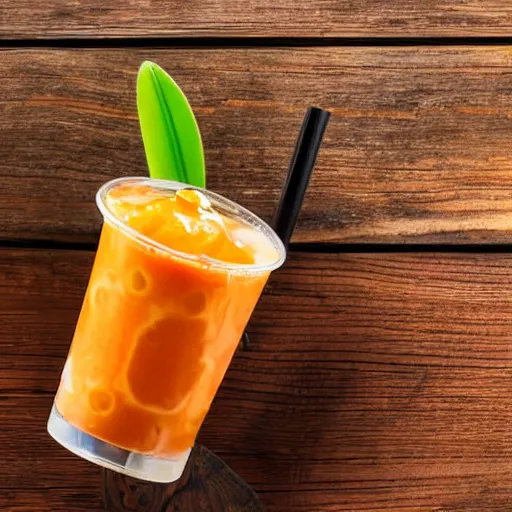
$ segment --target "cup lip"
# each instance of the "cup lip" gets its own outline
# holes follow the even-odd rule
[[[127,176],[113,179],[103,184],[96,193],[96,204],[104,219],[132,238],[146,246],[187,261],[208,266],[208,267],[240,273],[254,273],[269,272],[281,267],[286,258],[286,251],[284,245],[273,229],[259,217],[239,204],[221,195],[202,188],[175,181],[136,176]],[[219,204],[236,214],[250,220],[252,225],[261,231],[270,241],[278,254],[277,259],[269,263],[259,264],[246,264],[230,263],[203,255],[191,254],[168,247],[139,232],[125,223],[114,215],[107,207],[104,200],[109,190],[121,184],[129,182],[148,185],[173,191],[185,189],[197,190],[204,194],[215,204]]]

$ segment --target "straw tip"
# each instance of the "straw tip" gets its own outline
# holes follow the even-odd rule
[[[309,106],[307,110],[310,113],[314,113],[320,116],[322,116],[329,117],[331,114],[331,112],[327,110],[320,107],[313,106]]]

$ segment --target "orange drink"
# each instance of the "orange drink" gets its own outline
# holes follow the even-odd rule
[[[48,424],[50,434],[68,449],[89,460],[135,477],[152,481],[169,482],[179,478],[199,430],[271,271],[281,265],[285,256],[284,248],[272,229],[250,212],[218,195],[174,182],[139,178],[121,178],[105,184],[96,196],[104,222],[95,261],[75,332]]]

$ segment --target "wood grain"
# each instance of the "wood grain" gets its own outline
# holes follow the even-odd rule
[[[285,268],[275,274],[250,324],[250,342],[236,355],[199,438],[255,489],[269,512],[292,510],[300,512],[503,512],[512,509],[512,296],[512,256],[504,254],[292,254]],[[0,510],[31,512],[100,510],[98,469],[65,452],[45,435],[45,423],[81,302],[93,255],[86,252],[3,249],[0,253],[0,435],[2,450]]]
[[[202,37],[206,36],[229,37],[336,37],[353,36],[368,37],[399,36],[509,36],[512,23],[512,5],[510,0],[483,0],[475,1],[453,0],[396,0],[392,2],[384,0],[325,0],[318,2],[303,0],[281,0],[277,3],[270,0],[243,2],[232,0],[205,2],[201,0],[150,2],[109,0],[101,2],[97,0],[86,2],[64,2],[60,0],[48,0],[43,3],[35,3],[30,0],[20,0],[13,2],[2,0],[0,7],[0,37],[19,39],[25,38],[114,37]]]
[[[104,484],[103,493],[105,501],[105,511],[110,512],[218,512],[224,511],[235,512],[263,512],[263,508],[258,498],[249,486],[242,480],[222,461],[204,446],[197,445],[191,455],[181,479],[177,482],[169,485],[138,481],[110,471],[104,471]]]
[[[234,49],[230,50],[48,50],[0,51],[2,89],[0,135],[0,239],[38,239],[94,242],[101,222],[94,204],[94,193],[105,180],[124,175],[146,175],[147,169],[136,116],[135,83],[138,66],[146,57],[156,60],[170,72],[186,92],[196,112],[205,143],[209,187],[245,205],[267,220],[272,217],[306,105],[315,104],[331,110],[333,114],[298,225],[294,242],[375,242],[510,243],[512,239],[512,94],[512,47],[475,47],[405,48]]]

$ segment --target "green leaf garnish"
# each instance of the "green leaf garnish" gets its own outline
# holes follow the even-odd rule
[[[204,188],[205,184],[205,168],[204,155],[200,132],[195,117],[186,97],[179,87],[169,75],[155,63],[146,60],[140,67],[137,80],[137,102],[138,114],[147,161],[151,178],[173,180]]]

